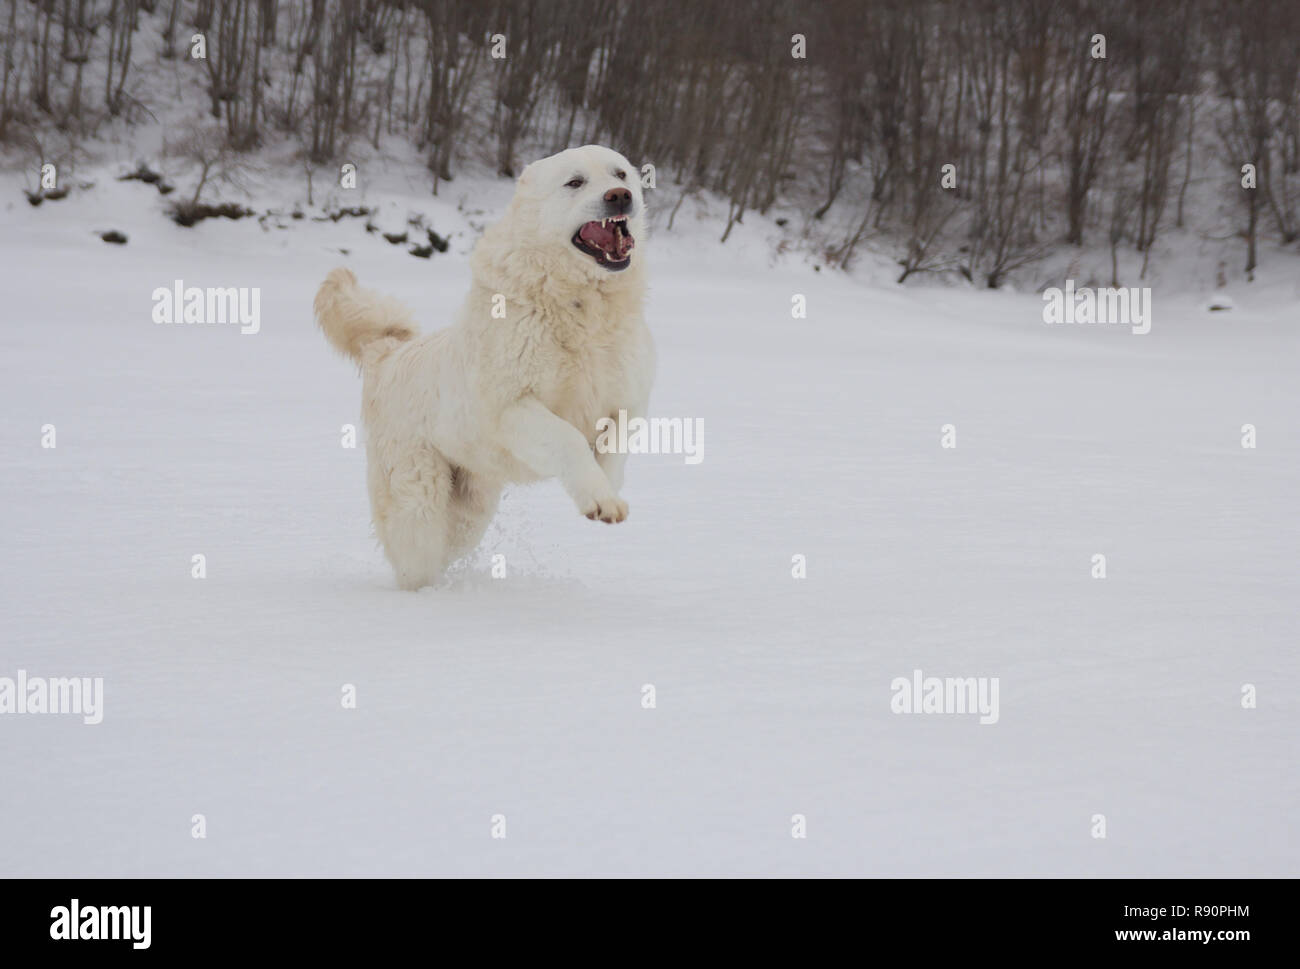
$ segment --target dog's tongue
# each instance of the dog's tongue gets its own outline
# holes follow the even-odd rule
[[[614,229],[608,227],[600,222],[593,221],[583,225],[578,236],[584,241],[603,250],[608,253],[614,253],[616,246],[616,234]]]

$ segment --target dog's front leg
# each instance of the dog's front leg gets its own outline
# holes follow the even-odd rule
[[[575,502],[581,514],[590,519],[613,523],[624,521],[628,512],[628,504],[618,497],[616,489],[598,463],[584,435],[571,424],[558,417],[535,398],[525,398],[505,409],[500,422],[501,444],[515,458],[539,476],[558,478]]]
[[[617,446],[601,446],[601,440],[598,434],[596,460],[616,491],[621,491],[624,481],[625,468],[628,457],[627,449],[621,449]],[[618,429],[621,423],[644,418],[647,410],[647,402],[640,403],[617,409],[608,419],[612,423],[611,436],[616,443],[620,436]]]
[[[624,479],[625,467],[628,453],[615,450],[602,450],[597,448],[596,461],[605,474],[615,491],[621,490]]]

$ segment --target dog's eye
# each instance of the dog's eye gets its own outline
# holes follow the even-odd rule
[[[582,187],[585,183],[584,179],[580,177],[575,177],[566,183],[566,186],[575,189]]]
[[[620,170],[615,173],[616,177],[622,180],[626,180],[626,171]]]

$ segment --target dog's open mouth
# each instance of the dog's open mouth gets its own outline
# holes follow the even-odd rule
[[[636,243],[628,228],[626,216],[616,216],[604,220],[587,222],[580,227],[574,235],[572,241],[575,246],[592,257],[598,264],[611,271],[620,271],[630,266],[630,253]]]

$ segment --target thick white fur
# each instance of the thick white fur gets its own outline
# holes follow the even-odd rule
[[[603,417],[644,416],[654,370],[654,348],[643,318],[645,219],[637,172],[617,151],[587,145],[543,159],[524,169],[503,219],[485,231],[471,256],[472,286],[454,326],[420,337],[403,306],[358,286],[352,272],[342,268],[331,271],[315,296],[316,317],[333,346],[360,363],[363,376],[363,420],[367,430],[368,486],[375,529],[402,588],[415,589],[436,582],[451,563],[476,547],[493,515],[504,484],[558,477],[583,516],[611,523],[624,521],[629,507],[620,497],[626,455],[594,452],[598,421]],[[627,270],[611,273],[570,243],[581,224],[608,216],[603,195],[616,186],[631,189],[634,204],[627,223],[636,241]],[[494,296],[504,296],[505,318],[493,318]],[[577,175],[586,180],[580,189],[565,185]]]

